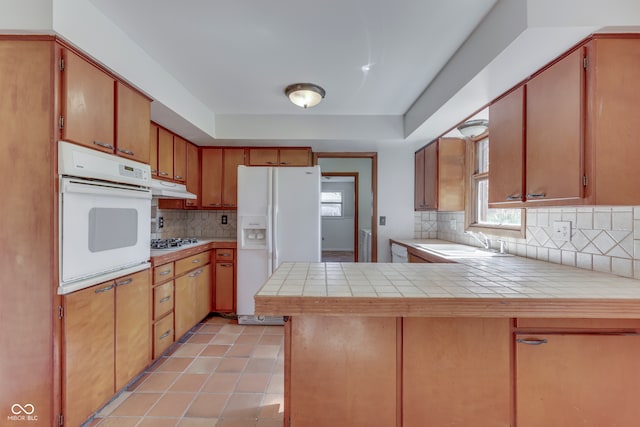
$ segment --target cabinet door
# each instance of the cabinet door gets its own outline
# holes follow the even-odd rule
[[[230,262],[217,262],[215,269],[215,288],[214,307],[216,312],[234,312],[235,290],[234,263]]]
[[[149,129],[149,162],[152,176],[157,178],[158,174],[158,126],[150,122]]]
[[[421,149],[415,153],[414,162],[415,166],[414,171],[414,209],[417,211],[425,209],[425,162],[425,150]]]
[[[173,179],[174,173],[173,169],[174,165],[173,136],[170,132],[162,128],[158,128],[158,176],[162,178]]]
[[[434,142],[424,148],[424,172],[424,209],[432,210],[438,208],[438,143]]]
[[[114,79],[71,51],[67,50],[63,52],[65,64],[63,73],[62,102],[62,114],[64,118],[64,123],[62,129],[62,139],[85,145],[92,148],[112,153],[114,152],[114,113],[115,109],[114,94]]]
[[[183,182],[186,180],[187,172],[187,141],[180,137],[174,134],[173,139],[174,161],[174,172],[173,179],[176,181]]]
[[[494,205],[509,203],[516,203],[524,201],[524,124],[524,102],[525,90],[522,86],[489,106],[489,133],[490,137],[489,150],[489,157],[491,166],[489,170],[489,204]]]
[[[181,337],[195,325],[196,319],[196,315],[195,311],[196,305],[196,300],[195,271],[175,279],[175,292],[174,296],[175,300],[174,312],[175,326],[175,339],[177,340]]]
[[[188,191],[200,197],[200,164],[198,147],[188,142],[186,155],[187,157],[187,171],[186,186]],[[190,207],[196,207],[200,204],[198,199],[187,199],[185,202],[185,206]]]
[[[156,359],[169,348],[174,341],[174,317],[172,312],[155,323],[154,328],[154,335],[153,358]]]
[[[640,407],[637,403],[637,389],[640,382],[640,368],[637,361],[640,350],[640,336],[606,335],[553,334],[549,335],[518,335],[519,341],[516,345],[516,409],[518,427],[559,426],[628,426],[637,425],[640,414]]]
[[[279,148],[279,155],[278,164],[281,166],[311,166],[311,150],[308,148]]]
[[[65,313],[64,318],[64,371],[63,376],[65,425],[78,426],[112,397],[115,391],[114,384],[114,347],[115,326],[114,317],[115,303],[113,282],[108,282],[64,296]]]
[[[509,426],[511,417],[510,328],[510,319],[418,318],[404,318],[403,323],[402,380],[403,426],[407,427],[431,425],[436,426]]]
[[[398,329],[396,319],[388,317],[373,318],[363,317],[297,316],[290,319],[291,325],[290,341],[290,354],[296,356],[290,358],[289,392],[290,397],[289,412],[291,427],[380,426],[397,426],[399,410],[397,399]],[[423,421],[422,426],[436,424],[428,424]]]
[[[223,207],[228,208],[237,208],[237,167],[244,164],[244,149],[230,148],[232,149],[224,149],[223,181],[222,198]]]
[[[212,288],[211,271],[211,265],[206,265],[201,269],[202,271],[196,278],[196,322],[200,321],[208,315],[211,311],[211,292]]]
[[[278,148],[248,148],[248,166],[278,166]]]
[[[578,49],[545,70],[527,83],[526,104],[526,195],[528,203],[540,200],[579,200],[583,195],[583,178],[584,170],[582,160],[583,146],[584,74],[583,59],[584,55],[582,49]]]
[[[115,381],[115,391],[120,390],[136,375],[140,373],[151,361],[152,342],[151,333],[151,294],[150,271],[146,270],[116,280],[115,299]]]
[[[223,149],[217,148],[203,148],[201,153],[202,157],[201,182],[202,192],[202,207],[222,207],[222,177],[223,155]]]
[[[146,139],[149,131],[150,111],[150,101],[144,96],[138,92],[119,82],[116,83],[117,90],[116,95],[117,106],[116,125],[117,130],[116,143],[116,151],[118,155],[132,159],[144,163],[149,163],[150,159],[149,154],[150,147]]]
[[[437,178],[438,184],[437,198],[438,196],[437,206],[439,210],[450,211],[460,211],[464,210],[466,173],[465,156],[466,149],[465,140],[456,138],[443,138],[438,143],[438,171]]]

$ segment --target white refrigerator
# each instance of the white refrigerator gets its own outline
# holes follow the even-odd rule
[[[237,231],[238,235],[237,266],[237,306],[238,324],[282,324],[282,317],[258,317],[254,315],[254,296],[282,262],[321,262],[321,227],[320,206],[321,174],[319,166],[309,167],[256,167],[238,166]]]

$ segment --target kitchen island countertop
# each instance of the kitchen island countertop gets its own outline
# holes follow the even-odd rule
[[[257,315],[328,315],[422,317],[535,317],[640,318],[640,281],[623,277],[514,256],[459,260],[455,263],[442,264],[406,263],[283,263],[255,296]]]

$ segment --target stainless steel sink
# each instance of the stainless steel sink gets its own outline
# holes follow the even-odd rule
[[[435,243],[433,244],[416,244],[417,247],[444,258],[479,258],[499,256],[510,256],[512,255],[504,253],[502,254],[498,252],[460,244],[441,244]]]

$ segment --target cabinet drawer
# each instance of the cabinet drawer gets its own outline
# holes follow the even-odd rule
[[[208,264],[210,260],[210,252],[206,251],[177,261],[175,263],[175,276],[180,275],[186,272],[204,265]]]
[[[170,281],[154,288],[154,320],[157,320],[173,309],[173,296],[174,282]]]
[[[169,314],[154,325],[154,359],[158,357],[171,346],[174,340],[173,318],[173,314]]]
[[[232,249],[217,249],[215,252],[215,260],[218,261],[233,261],[234,259],[234,250]]]
[[[173,262],[164,264],[154,268],[154,284],[158,284],[171,279],[174,275],[174,263]]]

